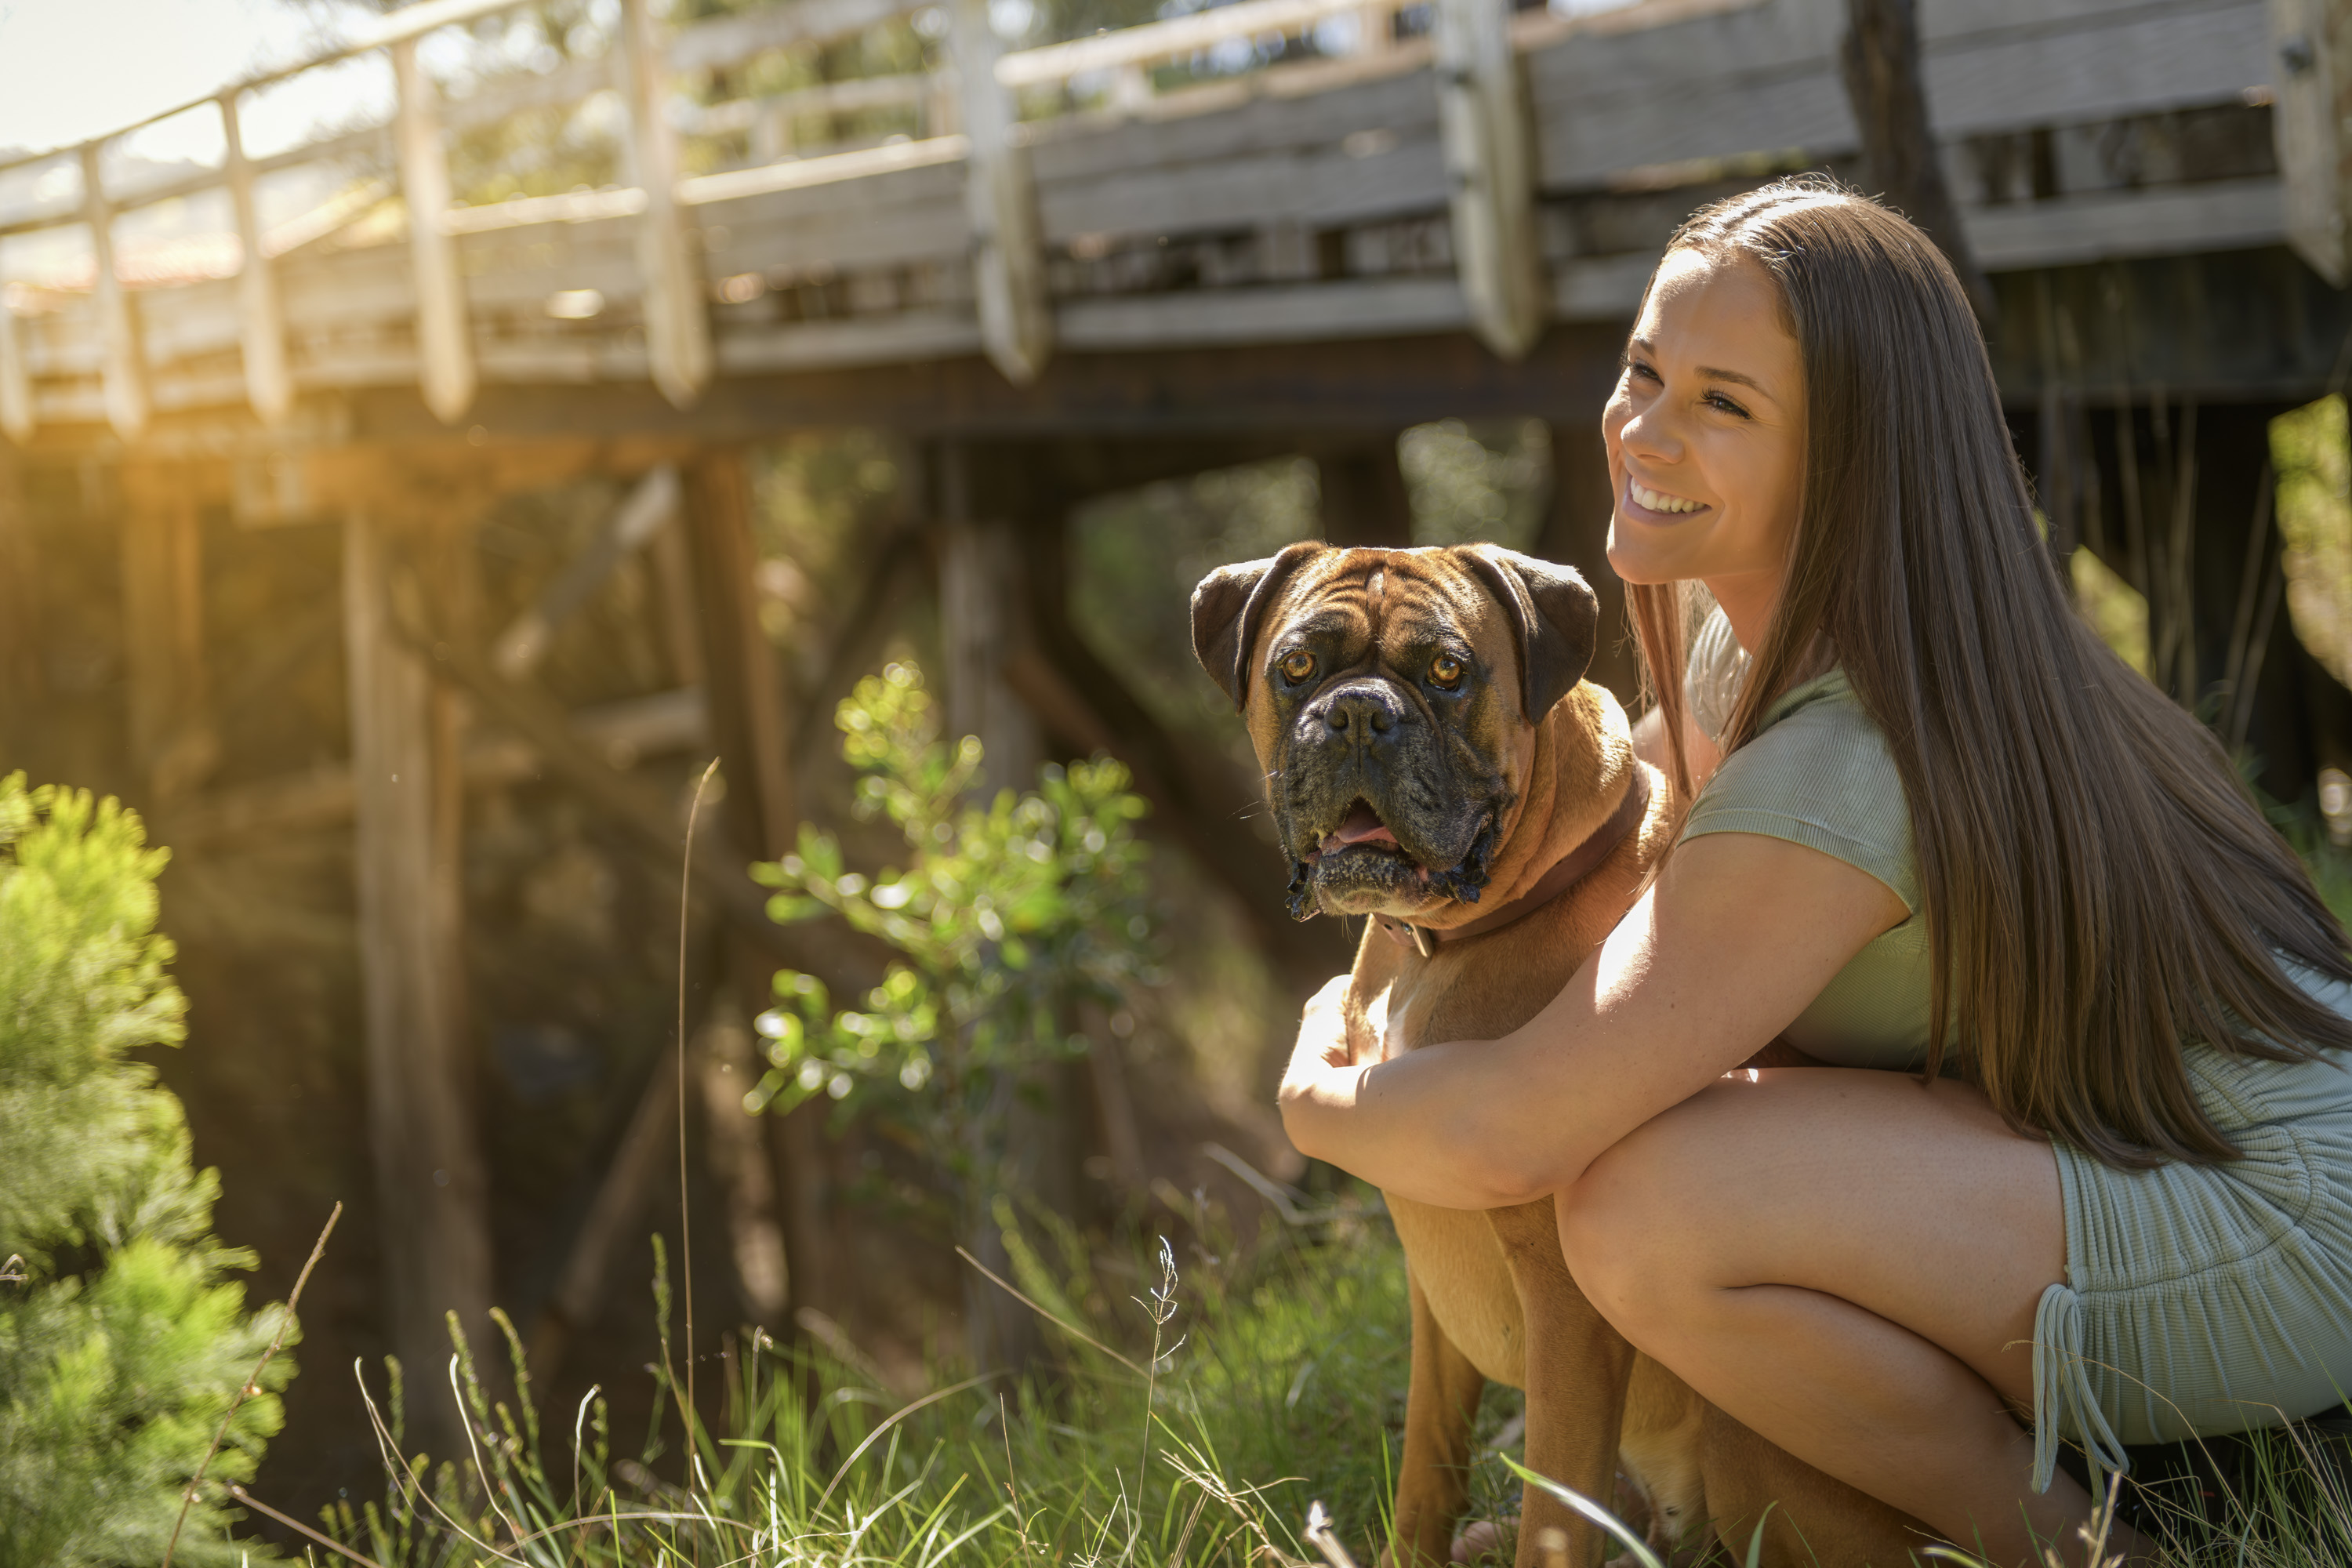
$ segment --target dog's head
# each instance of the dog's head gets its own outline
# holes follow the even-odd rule
[[[1281,840],[1293,863],[1292,915],[1381,913],[1409,919],[1479,898],[1513,804],[1525,793],[1537,725],[1580,681],[1596,645],[1596,596],[1576,572],[1488,545],[1391,551],[1298,543],[1270,559],[1221,568],[1202,581],[1192,600],[1195,655],[1244,713],[1262,766]]]

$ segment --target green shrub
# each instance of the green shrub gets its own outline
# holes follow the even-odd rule
[[[12,1265],[0,1287],[0,1568],[160,1563],[190,1479],[275,1326],[275,1314],[246,1315],[242,1289],[223,1272],[252,1265],[249,1254],[221,1247],[210,1236],[215,1174],[195,1172],[179,1104],[129,1051],[183,1039],[183,999],[165,971],[173,949],[154,929],[163,850],[146,848],[136,816],[82,792],[26,788],[21,773],[0,780],[0,1256]],[[282,1414],[271,1392],[246,1401],[209,1476],[216,1483],[247,1479]],[[236,1563],[216,1486],[189,1513],[176,1560],[192,1563]],[[282,1356],[267,1377],[275,1390],[293,1370]]]

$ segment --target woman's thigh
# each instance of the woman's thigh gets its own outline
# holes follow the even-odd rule
[[[1889,1071],[1804,1068],[1736,1074],[1647,1123],[1602,1155],[1559,1201],[1562,1240],[1572,1270],[1593,1302],[1641,1348],[1647,1334],[1705,1329],[1710,1293],[1757,1286],[1794,1286],[1840,1298],[1942,1345],[2021,1407],[2032,1401],[2031,1337],[2037,1300],[2066,1264],[2061,1182],[2049,1143],[2012,1132],[1975,1089]]]

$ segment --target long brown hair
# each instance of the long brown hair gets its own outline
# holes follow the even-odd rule
[[[2186,1043],[2283,1061],[2352,1046],[2352,1026],[2284,977],[2277,958],[2352,983],[2344,931],[2207,730],[2120,661],[2078,617],[2040,535],[1981,338],[1961,287],[1932,242],[1901,216],[1827,180],[1800,176],[1717,203],[1691,216],[1668,247],[1760,264],[1775,280],[1805,374],[1807,425],[1801,511],[1783,593],[1723,740],[1727,752],[1750,740],[1765,707],[1828,652],[1891,747],[1908,805],[1932,948],[1930,1075],[1953,1049],[2003,1116],[2124,1168],[2240,1154],[2200,1107],[2180,1055]],[[1631,606],[1681,786],[1685,614],[1679,584],[1630,587]]]

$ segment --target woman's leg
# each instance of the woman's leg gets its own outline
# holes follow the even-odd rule
[[[1739,1421],[1825,1472],[1891,1503],[2001,1564],[2032,1562],[2026,1527],[2079,1560],[2074,1528],[2089,1517],[2089,1498],[2062,1474],[2044,1496],[2029,1492],[2032,1441],[2008,1412],[2031,1409],[2032,1321],[2042,1291],[2063,1277],[2064,1231],[2056,1161],[2047,1142],[2013,1134],[1974,1089],[1880,1070],[1800,1068],[1737,1074],[1650,1122],[1604,1154],[1557,1203],[1565,1258],[1585,1293],[1627,1338]]]

